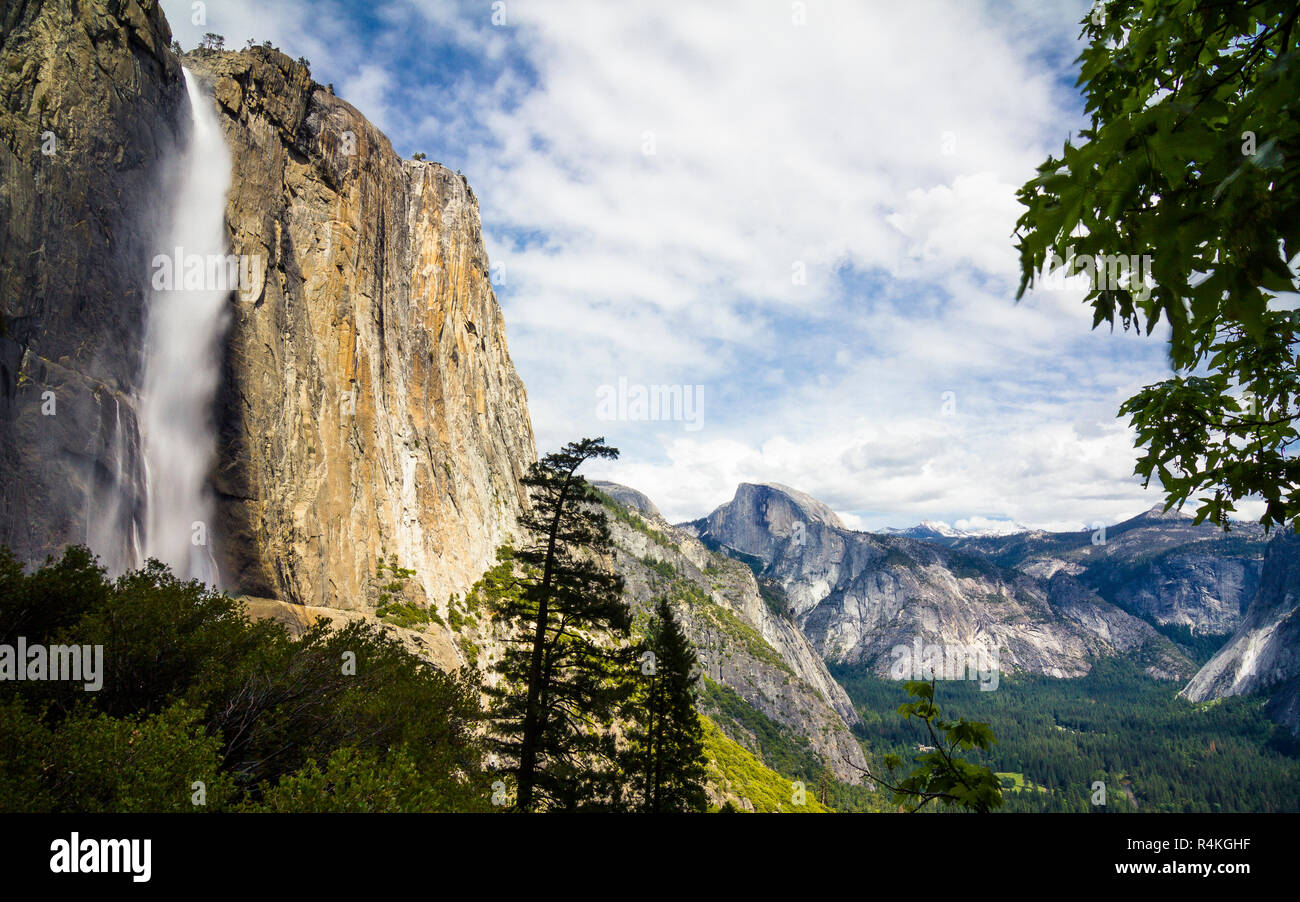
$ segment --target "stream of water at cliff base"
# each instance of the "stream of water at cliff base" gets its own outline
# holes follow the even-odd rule
[[[213,402],[220,376],[221,352],[229,316],[227,306],[229,287],[206,277],[192,279],[189,271],[174,271],[171,285],[160,291],[156,277],[151,283],[146,329],[140,408],[146,505],[143,557],[154,557],[169,565],[176,575],[219,585],[219,577],[212,552],[212,521],[215,505],[208,478],[215,453]],[[159,244],[159,252],[179,260],[224,260],[227,252],[224,220],[226,197],[231,181],[231,160],[213,104],[189,70],[183,71],[192,117],[190,136],[177,161],[170,221]]]

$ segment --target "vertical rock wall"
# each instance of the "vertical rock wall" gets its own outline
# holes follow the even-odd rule
[[[136,418],[147,296],[154,256],[175,250],[156,246],[171,194],[166,173],[189,121],[181,64],[196,72],[214,98],[233,159],[233,185],[225,212],[232,252],[248,261],[248,283],[230,296],[231,320],[218,403],[217,521],[209,525],[224,588],[233,593],[345,610],[368,610],[391,575],[377,576],[381,556],[415,572],[400,592],[409,600],[442,604],[476,580],[513,530],[522,499],[517,479],[536,456],[524,389],[509,359],[502,317],[490,284],[476,200],[465,179],[436,164],[402,160],[356,109],[312,81],[306,69],[275,50],[172,55],[169,25],[153,0],[6,3],[0,50],[0,539],[28,563],[71,543],[87,543],[114,569],[135,565],[144,518],[143,469]]]
[[[219,502],[217,558],[228,586],[235,591],[309,605],[362,610],[374,601],[383,580],[375,576],[381,556],[417,573],[408,586],[435,604],[468,587],[492,561],[496,546],[508,538],[522,501],[518,478],[535,454],[524,389],[510,361],[501,313],[490,285],[476,200],[466,181],[438,164],[401,160],[385,137],[354,108],[311,80],[305,67],[274,50],[258,48],[238,53],[191,53],[184,61],[210,85],[223,120],[236,174],[227,209],[233,252],[245,257],[251,278],[236,295],[220,414],[222,461],[216,480]]]

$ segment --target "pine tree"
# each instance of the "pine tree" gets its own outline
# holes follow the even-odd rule
[[[514,555],[519,589],[499,595],[496,614],[514,629],[496,669],[503,679],[491,690],[497,737],[494,744],[516,779],[516,809],[527,812],[560,808],[619,807],[620,800],[614,720],[635,687],[635,648],[630,643],[631,614],[622,598],[622,579],[605,564],[611,548],[606,518],[593,490],[576,471],[591,458],[615,458],[619,452],[600,438],[571,443],[533,465],[522,481],[530,493],[531,507],[520,521],[530,538]]]
[[[642,654],[642,694],[638,701],[640,723],[631,731],[634,784],[639,784],[643,810],[653,813],[706,810],[703,728],[696,709],[696,654],[674,616],[667,599],[660,598]]]

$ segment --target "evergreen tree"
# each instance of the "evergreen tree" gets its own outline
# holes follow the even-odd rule
[[[632,731],[632,760],[644,810],[652,813],[706,810],[703,727],[696,709],[696,654],[675,618],[667,599],[658,600],[642,657],[643,694],[638,700],[640,722]]]
[[[503,593],[497,599],[497,615],[514,629],[496,669],[503,679],[491,690],[497,737],[494,744],[516,778],[516,808],[527,812],[554,808],[619,807],[620,801],[614,720],[636,686],[633,677],[637,649],[630,644],[631,615],[622,598],[622,579],[605,564],[611,548],[606,518],[594,492],[576,470],[591,458],[615,458],[619,452],[600,438],[571,443],[533,465],[522,481],[530,493],[531,507],[520,521],[530,538],[515,554],[519,591]]]

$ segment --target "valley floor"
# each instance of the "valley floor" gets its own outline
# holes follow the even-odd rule
[[[1266,717],[1262,697],[1232,697],[1209,703],[1191,703],[1177,696],[1179,684],[1151,679],[1132,664],[1112,659],[1099,662],[1087,677],[1072,680],[1041,677],[1004,678],[996,691],[980,692],[976,683],[949,681],[938,684],[935,698],[945,717],[989,722],[998,741],[992,752],[980,760],[1003,777],[1005,811],[1300,812],[1300,743]],[[836,667],[831,670],[850,695],[863,720],[854,732],[868,745],[870,758],[893,752],[908,762],[924,739],[916,720],[906,722],[893,711],[907,699],[900,683],[885,680],[856,667]],[[1098,782],[1105,784],[1105,807],[1092,804]]]

